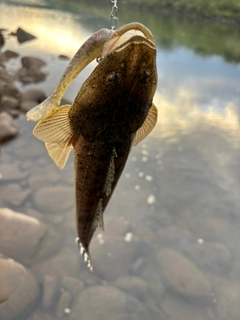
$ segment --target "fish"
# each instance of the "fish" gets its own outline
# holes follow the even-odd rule
[[[118,182],[127,161],[131,148],[143,140],[153,129],[156,124],[158,112],[153,100],[157,85],[156,47],[152,32],[142,24],[135,22],[123,26],[116,30],[101,29],[95,33],[83,44],[70,62],[64,74],[52,95],[39,105],[28,112],[27,119],[38,122],[33,131],[34,136],[44,142],[50,156],[59,168],[64,168],[72,148],[74,153],[76,227],[78,236],[76,241],[88,267],[92,271],[93,267],[89,249],[91,240],[96,229],[104,230],[104,223],[103,214]],[[62,96],[75,77],[96,57],[99,63],[82,85],[72,105],[60,105]]]

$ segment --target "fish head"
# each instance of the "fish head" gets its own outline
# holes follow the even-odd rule
[[[134,133],[141,127],[150,109],[157,84],[156,55],[156,48],[154,40],[149,30],[141,24],[133,23],[118,29],[104,45],[102,53],[102,57],[98,65],[82,86],[73,104],[69,114],[70,121],[76,130],[84,136],[87,140],[91,137],[94,140],[100,131],[103,136],[107,129],[111,137],[113,132],[116,137],[117,133],[116,130],[123,130]]]

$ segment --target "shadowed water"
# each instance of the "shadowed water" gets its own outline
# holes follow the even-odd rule
[[[21,127],[21,134],[14,140],[2,147],[0,161],[0,207],[5,207],[35,218],[34,229],[39,222],[43,231],[30,232],[26,239],[16,231],[8,245],[0,239],[0,253],[15,260],[32,272],[38,289],[22,287],[19,297],[31,290],[35,296],[28,320],[70,319],[91,320],[109,319],[212,320],[239,320],[240,306],[240,253],[239,249],[240,233],[240,129],[239,125],[240,103],[240,72],[239,31],[236,26],[223,25],[207,21],[184,20],[172,17],[162,17],[154,13],[135,12],[119,8],[120,25],[137,20],[151,29],[157,42],[158,89],[154,101],[159,113],[158,123],[151,135],[138,146],[133,148],[122,176],[105,213],[105,234],[96,232],[90,247],[95,273],[89,272],[79,254],[74,241],[76,235],[74,209],[73,161],[71,156],[65,168],[60,171],[48,156],[43,144],[32,136],[33,123],[27,122],[23,115],[17,120]],[[37,85],[49,94],[53,91],[68,62],[57,59],[60,54],[72,56],[91,33],[108,25],[111,5],[104,7],[95,5],[36,0],[32,1],[0,2],[0,27],[13,31],[19,26],[34,34],[38,39],[20,46],[13,37],[8,40],[6,48],[19,52],[21,56],[29,55],[41,58],[48,63],[44,69],[48,74],[47,80]],[[96,64],[95,62],[80,74],[66,94],[66,98],[73,99],[82,83]],[[8,62],[7,67],[11,74],[21,64],[17,58]],[[7,314],[10,320],[17,314],[17,304],[9,304],[15,310]],[[20,90],[26,89],[18,83]],[[27,319],[24,315],[16,319]]]

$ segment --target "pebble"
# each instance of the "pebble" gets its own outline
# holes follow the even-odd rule
[[[44,275],[42,283],[42,305],[44,309],[51,309],[53,305],[55,305],[56,302],[59,295],[60,286],[59,284],[59,280],[57,277],[51,276],[47,274],[48,275]]]
[[[19,43],[21,43],[35,39],[36,37],[30,33],[29,33],[23,29],[19,27],[16,32],[16,35]]]
[[[61,293],[56,309],[56,314],[57,318],[61,318],[67,314],[69,314],[68,310],[72,310],[69,307],[71,306],[72,300],[72,295],[67,291],[63,290]]]
[[[219,320],[239,320],[240,310],[240,296],[239,279],[238,277],[235,281],[231,281],[223,280],[218,287],[217,309],[218,317]]]
[[[20,131],[20,127],[16,124],[12,117],[7,112],[3,112],[1,113],[0,114],[0,144],[8,141],[12,139],[18,135]]]
[[[166,282],[167,287],[174,292],[178,294],[184,298],[188,299],[194,302],[206,304],[210,302],[211,292],[211,285],[201,270],[188,259],[180,253],[173,249],[169,248],[165,248],[160,250],[158,254],[158,258],[159,264],[163,272]]]
[[[61,279],[61,283],[63,288],[68,291],[74,296],[78,293],[82,292],[84,288],[84,284],[83,283],[79,278],[75,278],[67,275]]]
[[[0,107],[4,109],[5,111],[17,109],[19,106],[19,100],[13,97],[3,95],[1,98],[0,105]]]
[[[97,237],[93,239],[90,251],[92,257],[94,272],[102,279],[108,281],[113,280],[117,278],[122,275],[126,274],[130,269],[137,255],[139,254],[140,244],[139,242],[135,240],[128,242],[124,241],[124,237],[104,236],[103,241],[98,241]]]
[[[205,242],[201,244],[198,243],[191,245],[187,251],[188,255],[195,264],[199,266],[201,269],[214,274],[224,274],[230,272],[232,264],[233,264],[232,257],[230,252],[226,246],[218,242],[213,242],[211,243]],[[201,259],[198,258],[201,257]]]
[[[21,62],[22,62],[22,66],[23,67],[18,70],[17,75],[18,80],[25,84],[32,83],[37,83],[43,81],[46,77],[46,73],[43,72],[39,69],[46,64],[44,61],[38,58],[25,56],[27,57],[22,57]]]
[[[73,251],[65,247],[63,247],[61,251],[57,254],[53,255],[43,262],[33,266],[33,270],[42,278],[45,275],[47,275],[61,279],[66,276],[76,277],[79,273],[80,267],[80,262],[81,258],[79,255],[78,251]]]
[[[37,87],[33,87],[29,88],[24,91],[23,92],[21,98],[21,102],[23,102],[32,101],[36,103],[40,103],[45,100],[47,96],[46,96],[45,92],[41,89]]]
[[[40,292],[38,283],[34,275],[22,265],[15,261],[10,259],[6,259],[0,258],[0,271],[1,269],[0,278],[0,319],[5,320],[10,320],[26,318],[28,314],[30,314],[33,309],[38,301]]]
[[[23,180],[28,177],[30,173],[26,170],[21,170],[20,167],[20,163],[17,161],[16,161],[12,163],[1,163],[0,167],[2,174],[2,182],[11,182]]]
[[[13,58],[17,58],[19,55],[19,54],[15,52],[10,50],[7,50],[1,54],[0,57],[0,61],[3,61],[4,62],[9,60]]]
[[[24,189],[18,184],[20,183],[10,183],[8,184],[1,184],[0,187],[0,202],[2,206],[11,207],[17,207],[21,206],[31,193],[31,189]]]
[[[18,89],[10,82],[10,80],[8,81],[0,81],[0,96],[9,96],[18,99],[20,98],[20,93]]]
[[[57,213],[62,212],[67,213],[74,205],[74,191],[73,187],[57,186],[47,186],[41,188],[37,190],[33,197],[33,202],[35,207],[39,209],[40,212],[47,213]]]
[[[140,278],[135,276],[122,276],[115,281],[115,285],[120,289],[128,293],[136,298],[141,301],[143,301],[146,299],[148,291],[146,283]]]
[[[0,252],[27,265],[29,265],[46,259],[50,255],[54,253],[60,247],[61,241],[61,235],[57,234],[54,230],[38,220],[34,218],[18,212],[16,212],[7,208],[0,208]]]
[[[133,319],[144,320],[149,319],[149,315],[141,303],[132,297],[126,294],[118,289],[111,286],[93,286],[86,289],[75,299],[70,316],[70,320],[79,320],[79,315],[81,315],[81,320],[113,320]]]
[[[168,317],[167,319],[176,320],[205,320],[210,319],[207,317],[208,311],[201,307],[191,304],[190,304],[183,300],[178,297],[168,293],[168,294],[165,295],[161,301],[161,309],[166,313]],[[231,319],[227,318],[225,318],[229,320]]]

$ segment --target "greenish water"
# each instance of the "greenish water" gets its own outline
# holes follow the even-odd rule
[[[72,157],[64,170],[58,170],[49,157],[42,143],[32,136],[33,123],[27,122],[23,116],[18,121],[22,128],[20,136],[2,148],[1,163],[5,168],[10,165],[21,178],[2,181],[0,185],[0,207],[6,206],[14,210],[36,217],[61,234],[62,242],[56,255],[42,264],[29,263],[41,283],[46,275],[57,279],[59,293],[50,307],[46,308],[42,297],[28,320],[56,320],[59,308],[63,307],[72,313],[61,314],[60,318],[74,320],[140,319],[173,320],[239,320],[239,282],[240,258],[239,248],[240,210],[240,129],[239,125],[240,105],[240,35],[238,27],[201,20],[188,20],[175,17],[163,17],[159,14],[122,9],[119,3],[119,25],[137,20],[150,28],[156,40],[157,46],[158,87],[154,100],[159,114],[157,126],[148,138],[132,150],[126,167],[105,214],[105,233],[95,235],[91,248],[95,274],[89,273],[78,253],[74,241],[76,235],[75,227],[73,193],[73,166]],[[14,38],[9,38],[4,49],[16,50],[21,56],[30,55],[44,59],[48,64],[44,69],[48,74],[46,81],[37,85],[50,94],[54,89],[68,62],[57,59],[58,54],[72,56],[83,42],[95,31],[109,25],[110,0],[105,6],[83,2],[75,3],[37,0],[27,1],[0,1],[0,27],[13,31],[19,26],[34,34],[38,39],[19,46]],[[82,83],[96,64],[95,62],[80,74],[66,94],[66,98],[73,99]],[[20,194],[27,191],[29,195],[20,202],[14,201],[3,192],[12,188]],[[19,59],[8,63],[7,67],[12,74],[19,65]],[[71,299],[60,303],[64,290],[70,293]],[[65,278],[71,276],[72,286],[65,287]],[[66,201],[60,192],[62,188],[67,191]],[[42,202],[38,200],[41,193],[47,195]],[[21,253],[13,259],[22,261]],[[119,293],[110,294],[113,286]],[[100,299],[99,295],[102,289],[106,294]],[[19,89],[26,88],[18,82]],[[190,261],[186,264],[180,256]],[[59,201],[51,202],[52,196]]]

